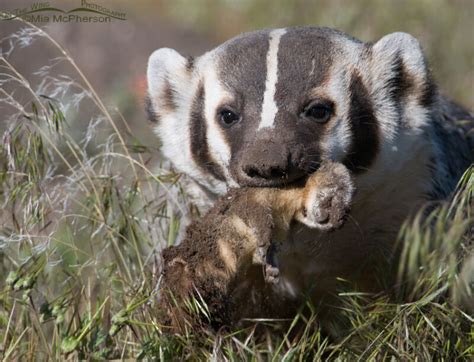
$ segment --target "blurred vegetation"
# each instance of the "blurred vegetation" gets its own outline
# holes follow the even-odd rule
[[[336,28],[364,41],[374,41],[391,32],[402,31],[410,33],[419,39],[425,50],[436,77],[447,94],[474,110],[474,0],[396,0],[392,1],[370,0],[257,0],[205,0],[201,1],[175,0],[173,1],[161,1],[161,11],[178,22],[203,33],[220,43],[240,33],[257,29],[303,25],[324,26]]]
[[[159,313],[160,249],[174,243],[193,207],[177,175],[157,155],[157,147],[146,147],[138,135],[137,119],[145,115],[129,110],[141,107],[132,92],[142,93],[142,88],[128,90],[121,79],[109,86],[106,102],[93,86],[94,75],[86,76],[81,64],[48,33],[33,26],[22,25],[2,40],[0,62],[0,131],[0,276],[0,356],[2,360],[25,359],[106,359],[117,358],[247,360],[305,360],[310,359],[369,360],[391,358],[398,360],[468,360],[474,357],[474,313],[471,309],[474,260],[462,257],[469,254],[473,228],[472,199],[474,191],[474,169],[467,170],[453,199],[434,208],[427,219],[417,217],[406,222],[399,237],[403,252],[399,272],[399,296],[406,302],[394,304],[386,295],[367,295],[346,290],[340,294],[343,304],[341,315],[350,332],[339,340],[329,340],[320,330],[316,308],[308,305],[310,313],[297,315],[293,321],[253,321],[248,327],[232,332],[190,329],[184,335],[171,335],[157,322]],[[177,1],[149,2],[150,7],[122,2],[136,22],[150,18],[151,23],[167,19],[213,40],[216,44],[240,32],[266,27],[308,24],[334,26],[364,40],[374,40],[389,32],[400,30],[411,32],[424,44],[436,74],[447,92],[472,107],[473,65],[472,19],[474,3],[470,1],[304,1]],[[28,51],[39,43],[43,52],[33,56]],[[112,74],[123,76],[111,61]],[[29,67],[25,70],[18,65],[24,59]],[[139,41],[152,43],[152,35]]]

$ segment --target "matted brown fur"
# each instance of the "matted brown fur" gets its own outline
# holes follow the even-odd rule
[[[185,323],[191,320],[185,303],[193,296],[199,301],[204,301],[209,308],[212,323],[219,325],[234,323],[243,317],[259,317],[259,312],[268,317],[280,317],[289,316],[294,312],[296,305],[290,301],[283,298],[272,298],[272,284],[278,283],[278,267],[272,263],[269,253],[270,248],[276,253],[279,245],[287,239],[291,224],[297,220],[313,227],[328,230],[341,226],[349,208],[353,192],[352,180],[347,169],[340,164],[326,162],[307,181],[305,187],[280,189],[272,188],[250,188],[234,189],[219,199],[211,210],[202,218],[192,223],[187,229],[184,240],[177,246],[169,247],[163,251],[163,289],[162,300],[167,312],[166,322],[181,330]]]

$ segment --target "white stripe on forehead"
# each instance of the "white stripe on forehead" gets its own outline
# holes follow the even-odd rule
[[[259,129],[267,127],[273,127],[275,118],[278,110],[274,97],[278,78],[278,50],[281,36],[286,33],[286,29],[277,29],[270,32],[269,48],[267,54],[266,63],[267,61],[267,67],[265,89],[260,122]]]

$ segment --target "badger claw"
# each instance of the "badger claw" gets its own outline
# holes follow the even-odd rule
[[[277,284],[279,280],[279,274],[280,272],[278,267],[268,264],[266,264],[265,267],[265,281],[268,283],[273,284]]]
[[[271,242],[264,245],[258,246],[256,252],[254,256],[254,263],[259,264],[263,266],[263,271],[265,282],[272,284],[278,284],[280,271],[277,265],[276,260],[276,248],[275,243]]]

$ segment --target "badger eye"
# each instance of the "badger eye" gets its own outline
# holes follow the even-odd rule
[[[240,117],[234,112],[228,109],[222,109],[219,113],[219,119],[222,124],[226,127],[230,127],[236,123],[240,120]]]
[[[331,108],[325,105],[321,104],[313,104],[308,107],[304,112],[304,116],[309,119],[315,121],[319,123],[324,123],[328,121],[331,116],[332,112]]]

